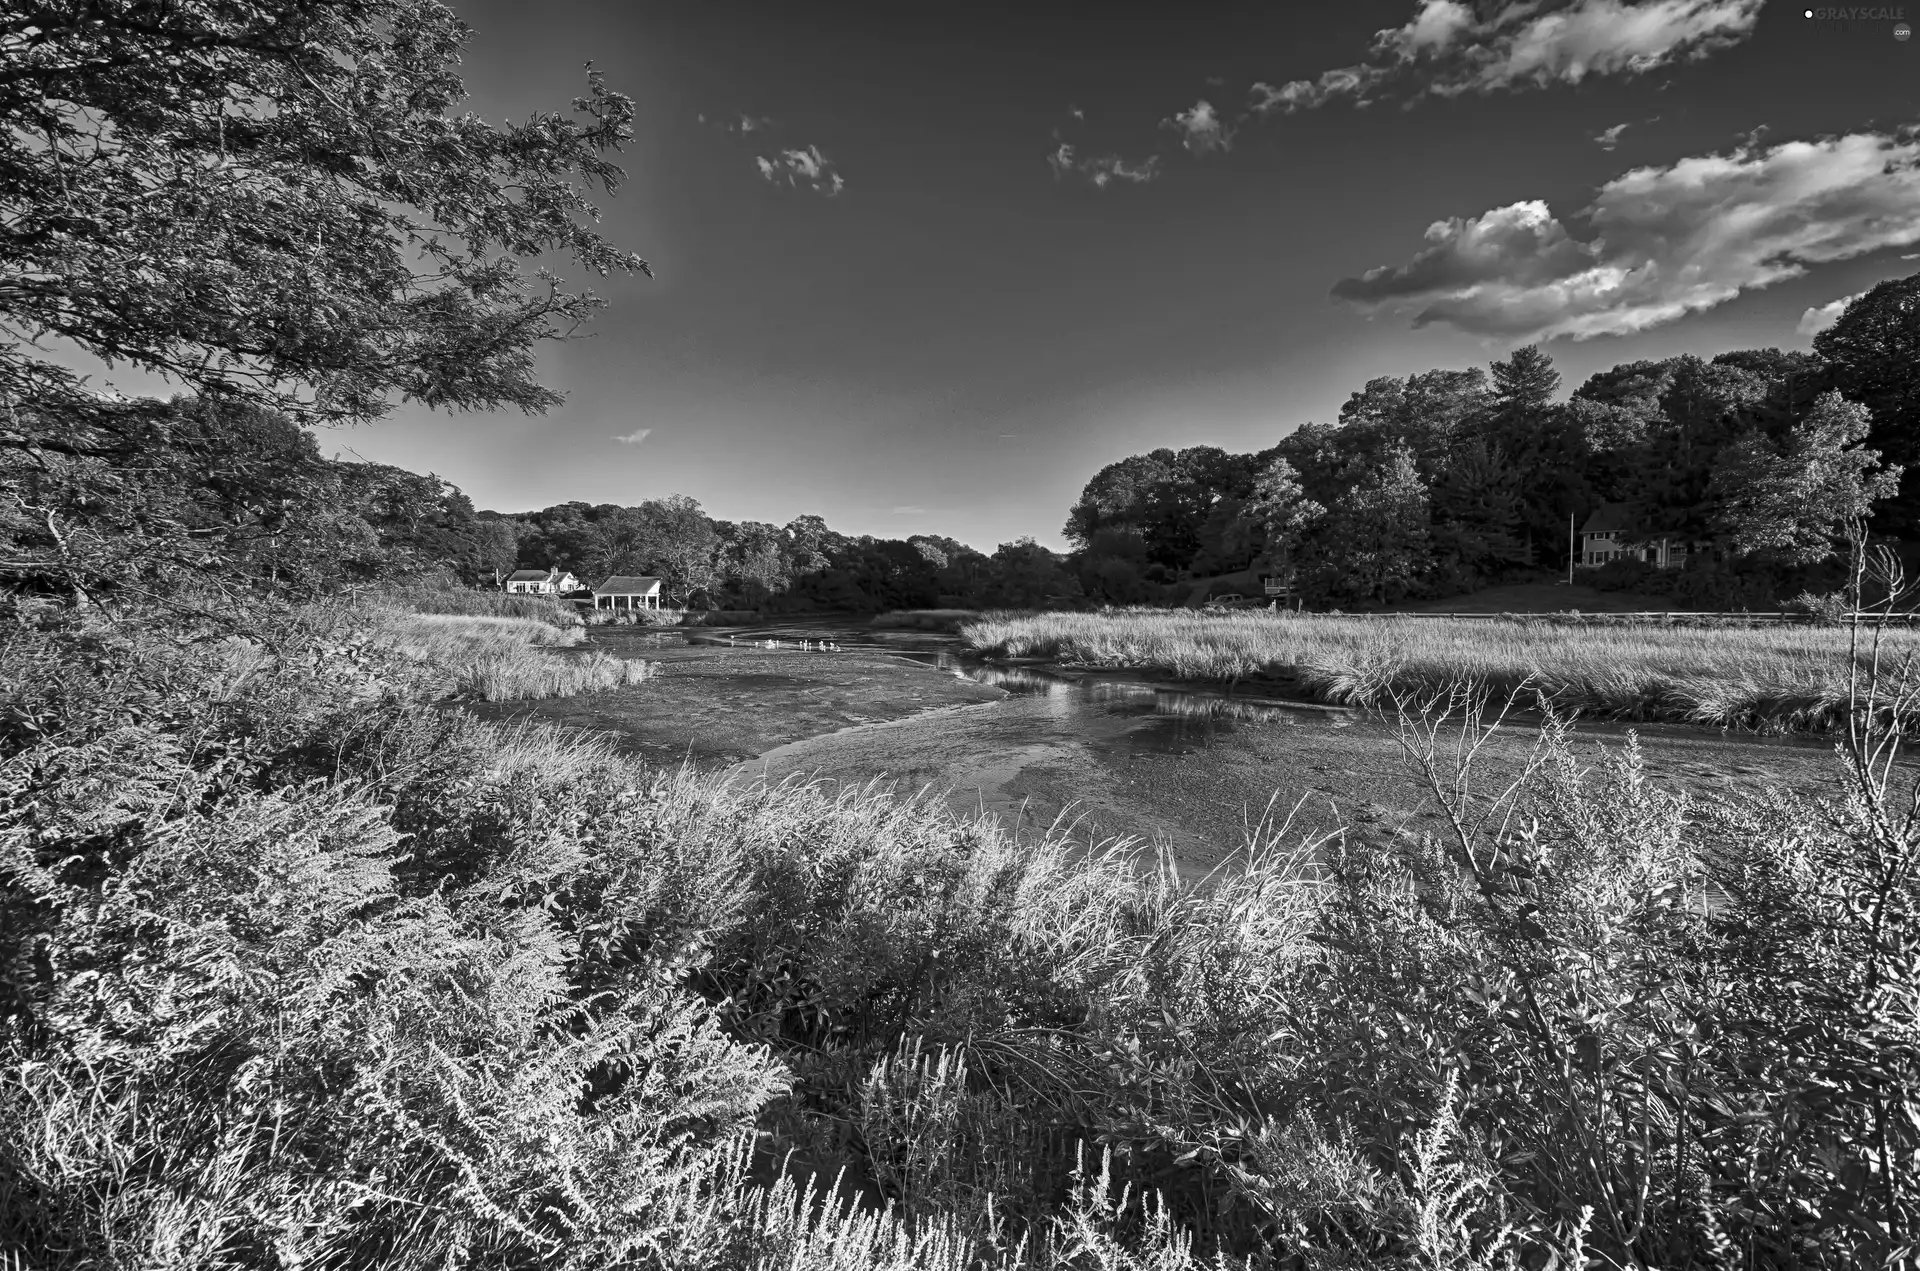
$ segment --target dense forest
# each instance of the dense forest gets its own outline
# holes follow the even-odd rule
[[[1820,568],[1850,520],[1870,512],[1875,535],[1907,542],[1920,534],[1920,275],[1882,283],[1854,301],[1807,353],[1765,349],[1627,363],[1594,375],[1559,402],[1560,377],[1543,351],[1526,346],[1489,367],[1376,378],[1351,395],[1335,424],[1308,424],[1253,455],[1204,446],[1158,450],[1107,465],[1089,482],[1066,524],[1078,575],[1088,596],[1113,602],[1157,600],[1173,580],[1238,571],[1292,572],[1308,604],[1355,604],[1461,593],[1526,571],[1566,569],[1570,527],[1605,502],[1627,505],[1640,542],[1667,534],[1696,547],[1684,569],[1663,575],[1638,560],[1612,563],[1584,577],[1601,585],[1662,592],[1711,607],[1757,606],[1822,583]]]

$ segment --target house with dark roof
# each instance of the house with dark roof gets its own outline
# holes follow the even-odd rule
[[[651,576],[611,576],[593,590],[593,604],[595,609],[661,609],[662,579]]]
[[[1618,560],[1632,559],[1645,561],[1660,569],[1679,569],[1691,550],[1687,542],[1675,535],[1650,535],[1639,532],[1631,506],[1623,502],[1606,502],[1594,509],[1580,529],[1581,547],[1577,567],[1594,568]]]
[[[509,575],[504,584],[505,591],[512,594],[558,595],[583,589],[581,582],[570,572],[550,568],[518,570]]]

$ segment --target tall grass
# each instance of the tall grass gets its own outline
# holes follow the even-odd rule
[[[388,614],[379,622],[379,641],[405,658],[436,668],[451,679],[453,691],[492,702],[562,697],[641,684],[654,675],[654,664],[598,652],[557,655],[552,650],[581,643],[583,631],[579,626],[563,627],[526,617],[464,617],[434,614]]]
[[[485,589],[414,586],[389,588],[377,593],[376,601],[397,608],[422,614],[533,619],[562,629],[577,628],[585,624],[582,615],[571,603],[550,597]]]
[[[1436,700],[1406,719],[1402,745],[1441,815],[1431,833],[1351,830],[1308,842],[1270,822],[1210,878],[1186,877],[1149,845],[1023,836],[886,789],[733,782],[652,768],[557,729],[497,729],[433,706],[383,644],[344,659],[331,632],[262,659],[235,643],[150,641],[134,627],[0,639],[0,1247],[52,1268],[446,1266],[1197,1271],[1198,1267],[1893,1266],[1907,1256],[1920,1205],[1919,836],[1869,762],[1837,775],[1832,799],[1688,800],[1646,776],[1631,745],[1587,775],[1557,723],[1520,783],[1488,797],[1476,788],[1481,713]]]
[[[993,656],[1047,658],[1078,667],[1162,670],[1184,679],[1226,681],[1265,677],[1288,679],[1312,699],[1375,707],[1472,679],[1500,698],[1524,689],[1541,693],[1563,710],[1604,718],[1676,721],[1720,726],[1830,728],[1846,717],[1847,632],[1805,625],[1737,628],[1598,627],[1505,621],[1238,614],[1220,615],[1135,611],[1110,614],[1056,613],[985,618],[962,629],[968,645]],[[1920,635],[1897,629],[1886,633],[1883,656],[1898,659],[1920,651]]]

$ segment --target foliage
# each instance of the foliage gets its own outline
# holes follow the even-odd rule
[[[1814,350],[1830,364],[1837,388],[1870,411],[1874,422],[1866,443],[1905,471],[1898,494],[1877,510],[1875,531],[1908,539],[1920,534],[1920,273],[1880,283],[1853,301],[1835,323],[1814,337]]]
[[[1270,823],[1219,873],[1196,880],[1122,842],[1094,851],[1060,832],[1021,840],[922,799],[796,783],[767,787],[650,770],[588,739],[490,726],[431,707],[435,684],[365,632],[365,609],[290,611],[267,642],[169,640],[157,627],[86,628],[48,609],[0,646],[0,973],[4,975],[0,1239],[53,1253],[53,1266],[375,1264],[889,1267],[1520,1266],[1614,1264],[1897,1265],[1914,1219],[1920,1050],[1915,1047],[1916,832],[1876,780],[1889,738],[1868,710],[1854,744],[1870,760],[1829,798],[1686,802],[1646,776],[1631,745],[1583,776],[1557,722],[1521,783],[1483,796],[1473,765],[1486,737],[1477,703],[1452,696],[1405,699],[1407,755],[1442,815],[1435,832],[1350,831],[1306,844]]]
[[[594,233],[587,186],[614,187],[622,174],[604,156],[628,138],[633,105],[592,75],[573,119],[545,114],[506,128],[452,113],[465,95],[456,68],[469,32],[449,7],[429,0],[351,0],[339,3],[103,5],[71,0],[14,12],[0,47],[0,201],[14,211],[0,256],[0,312],[12,332],[63,339],[110,364],[122,361],[168,375],[194,393],[218,400],[239,396],[305,420],[376,418],[395,394],[431,405],[548,407],[559,399],[531,379],[534,344],[586,320],[598,303],[589,293],[570,294],[543,268],[531,286],[518,262],[538,256],[570,257],[594,274],[647,268]],[[59,426],[90,426],[93,403],[72,373],[13,344],[0,353],[0,394],[54,416],[31,444],[75,454],[92,450],[87,433],[61,438]]]

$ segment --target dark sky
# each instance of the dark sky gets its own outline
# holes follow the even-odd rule
[[[780,522],[815,511],[844,533],[947,533],[985,549],[1024,534],[1056,546],[1068,504],[1101,464],[1155,446],[1265,447],[1304,421],[1329,420],[1367,377],[1486,362],[1543,333],[1571,387],[1592,370],[1634,358],[1769,345],[1805,348],[1811,309],[1915,269],[1920,213],[1909,125],[1920,123],[1920,41],[1893,39],[1891,21],[1830,21],[1750,0],[1571,0],[1499,25],[1445,0],[1207,5],[672,0],[469,0],[456,6],[478,32],[465,65],[474,111],[493,119],[566,106],[590,58],[640,109],[625,188],[603,204],[609,236],[651,260],[659,278],[613,281],[596,336],[549,352],[544,374],[571,399],[548,417],[434,415],[415,410],[322,443],[443,475],[498,510],[691,494],[715,516]]]

